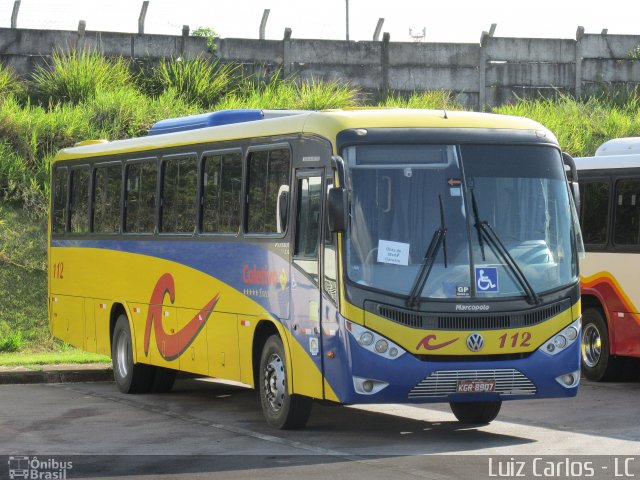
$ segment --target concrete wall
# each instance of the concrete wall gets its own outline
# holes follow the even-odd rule
[[[605,83],[611,85],[638,85],[640,81],[640,60],[630,58],[629,53],[640,46],[640,36],[596,34],[584,34],[580,28],[575,39],[548,39],[502,38],[484,35],[479,44],[445,43],[408,43],[390,42],[387,34],[382,41],[349,42],[345,41],[288,39],[281,40],[217,39],[216,57],[228,62],[239,62],[247,72],[257,71],[270,72],[282,68],[286,74],[294,74],[305,80],[316,79],[346,81],[367,91],[393,90],[399,92],[442,89],[452,91],[463,104],[476,109],[515,100],[516,96],[556,95],[560,92],[579,94],[592,91]],[[206,39],[188,36],[188,32],[178,36],[82,31],[54,31],[0,28],[0,61],[11,66],[20,74],[26,76],[39,64],[45,64],[54,49],[90,48],[108,55],[154,60],[164,57],[212,56],[206,51]]]

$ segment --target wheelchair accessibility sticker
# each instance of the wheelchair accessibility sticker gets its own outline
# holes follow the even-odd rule
[[[478,293],[499,293],[498,280],[498,273],[496,267],[479,266],[475,268],[475,280]]]

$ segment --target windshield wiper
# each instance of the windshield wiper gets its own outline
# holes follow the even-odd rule
[[[425,285],[436,259],[437,254],[442,246],[443,250],[444,260],[444,267],[447,268],[447,259],[446,236],[447,231],[445,223],[445,219],[441,196],[439,194],[440,223],[440,227],[435,230],[422,262],[420,269],[406,302],[408,307],[413,308],[419,303],[417,300]]]
[[[510,268],[516,279],[519,282],[525,293],[529,302],[536,305],[540,303],[540,299],[526,277],[492,227],[488,221],[480,220],[479,218],[477,205],[475,197],[474,190],[470,189],[472,199],[472,203],[475,220],[475,226],[478,232],[479,241],[483,259],[486,260],[484,252],[484,247],[482,242],[483,234],[487,241],[497,252],[502,258],[506,265]]]
[[[486,260],[483,241],[482,232],[480,228],[478,228],[479,220],[479,216],[477,203],[475,195],[473,188],[470,188],[472,204],[472,208],[474,216],[476,229],[477,229],[478,240],[480,248],[483,261]]]

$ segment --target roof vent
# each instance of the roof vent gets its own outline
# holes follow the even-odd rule
[[[154,124],[149,131],[148,135],[154,135],[192,130],[204,128],[260,120],[264,118],[262,110],[244,109],[241,110],[224,110],[215,112],[163,120]]]
[[[308,113],[307,111],[297,110],[269,110],[247,109],[236,109],[234,110],[223,110],[215,112],[176,118],[163,120],[154,124],[149,131],[148,135],[155,135],[179,132],[204,128],[275,118]]]

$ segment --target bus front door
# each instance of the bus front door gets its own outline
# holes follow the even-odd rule
[[[291,270],[291,334],[297,345],[292,347],[294,392],[315,398],[323,398],[321,319],[322,303],[319,284],[320,272],[320,261],[319,254],[322,225],[322,207],[324,203],[323,185],[324,169],[319,169],[296,170],[296,181],[294,189],[294,209],[293,266]]]

